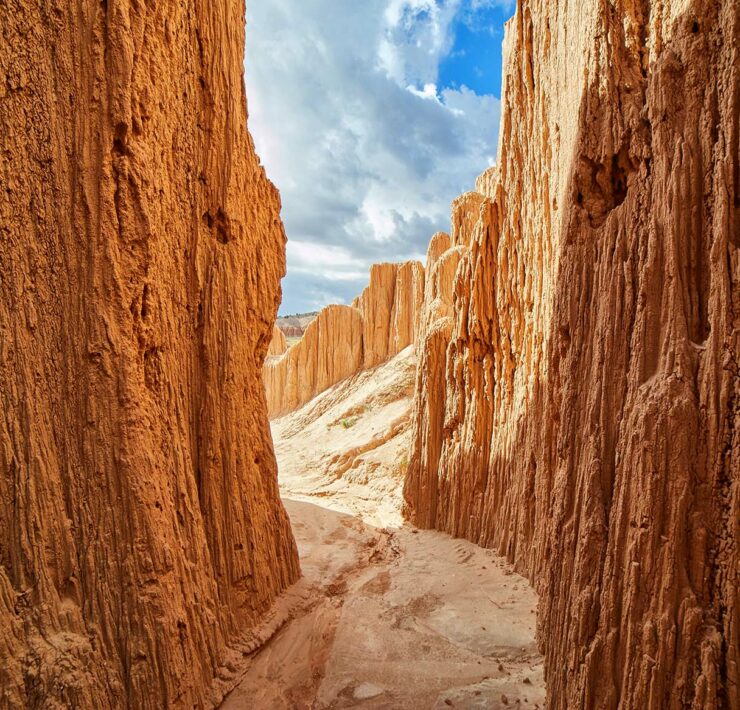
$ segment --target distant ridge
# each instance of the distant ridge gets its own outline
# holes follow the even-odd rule
[[[280,317],[276,320],[276,325],[283,333],[288,338],[300,338],[303,334],[308,326],[318,315],[318,311],[302,313]]]

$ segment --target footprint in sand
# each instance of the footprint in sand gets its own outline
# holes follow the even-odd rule
[[[465,545],[460,543],[455,546],[456,556],[455,554],[456,559],[459,564],[468,564],[473,556],[473,552]]]
[[[381,596],[387,593],[391,586],[391,577],[388,571],[381,571],[359,589],[360,593],[375,596]]]

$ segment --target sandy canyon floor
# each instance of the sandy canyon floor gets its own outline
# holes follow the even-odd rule
[[[409,349],[385,365],[347,380],[313,400],[300,410],[272,423],[282,494],[297,538],[304,577],[278,605],[271,622],[274,633],[253,655],[240,683],[222,705],[226,710],[296,708],[544,708],[545,692],[541,659],[534,640],[536,596],[528,583],[492,552],[436,532],[416,530],[403,523],[400,513],[401,490],[409,441],[409,419],[414,372],[414,357]]]

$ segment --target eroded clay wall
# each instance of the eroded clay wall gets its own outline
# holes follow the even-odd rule
[[[296,409],[330,387],[364,369],[369,369],[385,362],[415,342],[424,294],[424,269],[419,262],[375,264],[371,268],[369,285],[351,306],[332,305],[324,308],[308,326],[300,341],[294,344],[280,358],[271,358],[264,366],[264,380],[270,417],[280,416]]]
[[[279,280],[284,270],[284,239],[277,191],[266,179],[247,132],[243,78],[244,4],[238,0],[140,2],[120,1],[19,0],[0,4],[0,332],[0,707],[149,708],[210,706],[221,698],[216,676],[225,684],[235,671],[228,661],[228,645],[258,623],[276,595],[299,575],[295,544],[279,498],[261,374],[279,299]]]
[[[740,513],[738,449],[738,325],[740,269],[739,65],[740,7],[734,0],[593,3],[522,0],[507,30],[502,118],[497,168],[480,178],[478,215],[453,215],[453,227],[463,233],[451,245],[465,245],[451,290],[420,332],[414,444],[405,491],[407,516],[419,525],[438,528],[499,549],[527,573],[540,593],[539,632],[545,655],[550,708],[740,708],[738,596]],[[434,280],[428,273],[426,303]]]

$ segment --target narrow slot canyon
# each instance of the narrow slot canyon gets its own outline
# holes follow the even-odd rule
[[[342,381],[297,410],[272,422],[282,495],[298,545],[303,578],[290,593],[280,617],[286,622],[252,659],[248,670],[222,708],[395,708],[502,707],[543,708],[545,699],[542,660],[534,638],[536,594],[503,558],[470,542],[408,525],[401,516],[403,483],[409,446],[416,364],[413,345],[407,347],[384,363]]]
[[[740,1],[730,0],[374,0],[357,4],[311,0],[6,0],[0,11],[0,710],[330,710],[335,709],[740,710]]]

